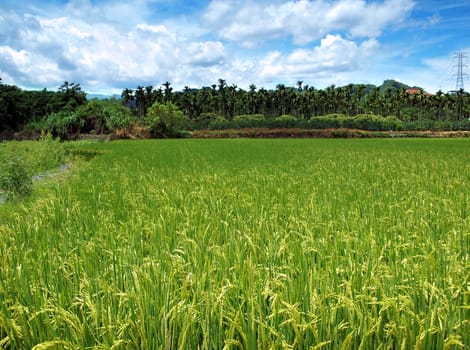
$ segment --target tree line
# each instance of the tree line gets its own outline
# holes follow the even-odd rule
[[[57,91],[49,91],[45,89],[38,91],[30,91],[22,90],[18,86],[2,84],[0,77],[0,132],[7,129],[17,130],[30,122],[44,118],[49,115],[61,111],[68,112],[72,112],[81,105],[87,103],[86,93],[81,88],[80,84],[65,82],[59,87]]]
[[[216,129],[246,127],[295,127],[318,128],[350,127],[371,130],[402,128],[407,129],[470,129],[470,94],[462,90],[448,93],[429,94],[419,88],[413,88],[393,80],[386,80],[381,86],[354,84],[339,87],[332,85],[324,89],[317,89],[300,81],[293,88],[280,83],[273,89],[258,88],[252,84],[246,91],[234,84],[230,85],[222,78],[217,83],[197,89],[186,87],[180,91],[174,91],[170,82],[165,82],[158,87],[149,86],[124,89],[120,97],[101,100],[94,99],[88,100],[80,84],[65,82],[55,91],[26,91],[17,87],[0,83],[0,131],[25,129],[46,130],[58,136],[66,138],[72,134],[83,132],[108,133],[136,124],[147,127],[154,135],[170,134],[178,128],[190,130],[209,128]]]
[[[138,86],[134,89],[124,88],[121,97],[125,105],[136,109],[136,114],[143,118],[148,108],[155,102],[163,103],[170,102],[175,104],[192,120],[196,120],[204,113],[214,113],[228,120],[232,120],[237,115],[262,114],[271,119],[284,115],[291,115],[299,119],[308,119],[315,116],[322,116],[335,113],[350,116],[369,114],[388,116],[394,116],[403,121],[426,120],[462,120],[470,117],[470,95],[463,90],[451,93],[438,92],[434,95],[426,93],[423,89],[413,88],[411,94],[408,86],[389,79],[381,86],[358,84],[350,84],[342,87],[330,86],[325,89],[317,89],[298,80],[296,87],[288,87],[283,84],[278,84],[275,89],[269,90],[250,85],[248,90],[241,89],[234,84],[228,85],[225,80],[219,79],[217,84],[197,89],[186,87],[181,91],[174,92],[168,81],[158,88]]]

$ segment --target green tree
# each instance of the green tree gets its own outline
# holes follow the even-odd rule
[[[172,102],[173,97],[173,93],[172,92],[173,88],[171,87],[171,83],[167,81],[161,85],[165,86],[164,87],[164,98],[165,102]]]
[[[86,94],[81,89],[80,84],[76,83],[70,83],[66,81],[59,87],[59,94],[63,109],[67,109],[69,111],[74,111],[77,107],[86,103]]]
[[[145,115],[145,107],[146,99],[144,87],[139,85],[136,89],[135,92],[136,103],[138,112],[139,118],[143,119]]]
[[[135,102],[134,91],[131,89],[127,88],[122,91],[121,98],[124,105],[129,108],[134,109],[135,107]]]
[[[173,137],[177,136],[182,129],[187,119],[183,112],[174,104],[170,102],[164,104],[156,102],[147,110],[146,123],[148,125],[153,136]]]

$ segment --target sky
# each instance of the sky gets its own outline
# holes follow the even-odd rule
[[[352,83],[380,85],[385,79],[394,79],[413,86],[419,86],[432,93],[440,89],[444,92],[455,89],[457,70],[452,56],[457,52],[463,52],[470,57],[470,0],[270,0],[30,0],[0,0],[0,77],[4,84],[16,85],[24,89],[46,89],[55,91],[65,81],[79,83],[84,91],[93,94],[120,94],[124,88],[152,85],[157,88],[167,81],[177,90],[209,86],[223,79],[229,84],[245,89],[251,84],[268,89],[280,84],[295,87],[298,81],[321,89],[331,85],[342,86]],[[464,79],[464,87],[470,86],[470,79]]]

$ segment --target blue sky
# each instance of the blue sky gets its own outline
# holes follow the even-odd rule
[[[125,88],[134,88],[138,85],[160,86],[165,81],[171,82],[174,88],[209,86],[221,78],[244,89],[254,83],[257,87],[274,88],[278,83],[294,87],[299,80],[311,86],[323,88],[333,84],[340,86],[350,83],[369,83],[379,85],[386,79],[395,79],[411,85],[421,86],[430,92],[453,90],[455,85],[452,55],[459,50],[470,55],[470,0],[456,1],[380,0],[376,1],[354,0],[193,0],[138,0],[134,1],[108,0],[1,0],[0,7],[0,73],[3,83],[14,84],[26,89],[55,89],[65,81],[80,83],[87,93],[118,94]],[[470,85],[468,78],[464,86]]]

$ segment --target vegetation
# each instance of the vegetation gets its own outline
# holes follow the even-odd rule
[[[64,82],[59,88],[57,92],[53,92],[45,90],[39,91],[24,91],[15,86],[11,86],[2,84],[0,79],[0,132],[6,129],[17,129],[22,127],[28,122],[42,118],[52,113],[55,113],[63,110],[67,111],[71,111],[86,102],[86,95],[81,89],[80,84]]]
[[[32,190],[32,178],[33,176],[58,167],[64,164],[67,156],[67,150],[64,144],[61,144],[58,139],[53,139],[50,134],[43,134],[38,142],[16,142],[0,143],[0,196],[10,200],[18,199],[30,194]]]
[[[146,120],[152,134],[155,136],[161,135],[165,137],[172,136],[176,136],[183,126],[186,120],[186,118],[182,111],[179,110],[178,107],[171,103],[164,104],[156,102],[148,109]]]
[[[164,83],[165,89],[159,88],[138,86],[136,90],[128,89],[123,90],[122,98],[125,104],[138,110],[140,115],[144,116],[147,109],[155,102],[165,103],[173,102],[193,121],[207,120],[208,115],[221,117],[225,120],[231,121],[242,115],[261,115],[270,120],[287,114],[292,116],[301,122],[315,117],[336,114],[352,117],[359,115],[393,116],[402,122],[415,122],[409,126],[420,127],[421,123],[428,125],[445,121],[449,124],[438,124],[449,129],[469,128],[467,121],[470,116],[470,95],[463,91],[445,94],[440,91],[435,95],[431,95],[418,88],[408,93],[408,86],[391,80],[386,81],[380,87],[352,84],[342,87],[331,86],[323,90],[319,90],[299,82],[298,87],[287,87],[281,84],[274,90],[268,90],[251,85],[248,92],[234,85],[228,86],[222,78],[217,84],[199,89],[186,88],[179,92],[173,92],[168,82]],[[195,127],[207,127],[207,124],[201,123]]]
[[[32,185],[32,181],[31,177],[28,173],[26,168],[20,157],[10,153],[5,152],[1,149],[0,156],[0,189],[1,201],[3,201],[3,197],[10,200],[19,197],[28,195],[31,193]]]
[[[199,89],[186,88],[181,91],[173,91],[170,83],[166,82],[159,88],[138,86],[135,90],[127,88],[122,91],[121,99],[93,100],[88,101],[79,84],[65,82],[57,92],[41,91],[23,91],[17,87],[0,84],[0,138],[6,138],[2,134],[21,129],[50,132],[63,139],[72,139],[83,133],[129,135],[128,131],[134,128],[147,127],[154,137],[167,137],[182,136],[181,130],[220,130],[230,128],[262,127],[267,128],[356,128],[369,131],[388,130],[470,130],[470,94],[462,90],[445,94],[439,90],[434,96],[418,88],[411,89],[405,85],[389,79],[380,86],[350,84],[343,87],[330,86],[323,90],[308,86],[299,81],[297,87],[290,87],[280,84],[273,91],[251,85],[248,92],[233,85],[229,86],[222,78],[217,84]],[[165,121],[155,115],[155,106],[159,106],[160,113],[174,116]]]
[[[28,123],[27,128],[44,132],[50,133],[62,139],[67,139],[72,138],[80,133],[92,133],[100,134],[113,132],[119,129],[125,129],[130,127],[133,119],[131,110],[122,105],[119,100],[112,99],[108,100],[92,100],[78,107],[72,111],[64,109],[58,112],[52,113],[43,118]]]
[[[184,140],[119,141],[89,145],[82,152],[104,151],[64,182],[52,185],[42,198],[0,206],[0,345],[5,349],[87,348],[166,349],[276,348],[317,349],[465,349],[470,343],[469,245],[470,209],[469,187],[470,159],[468,139],[292,140]]]

